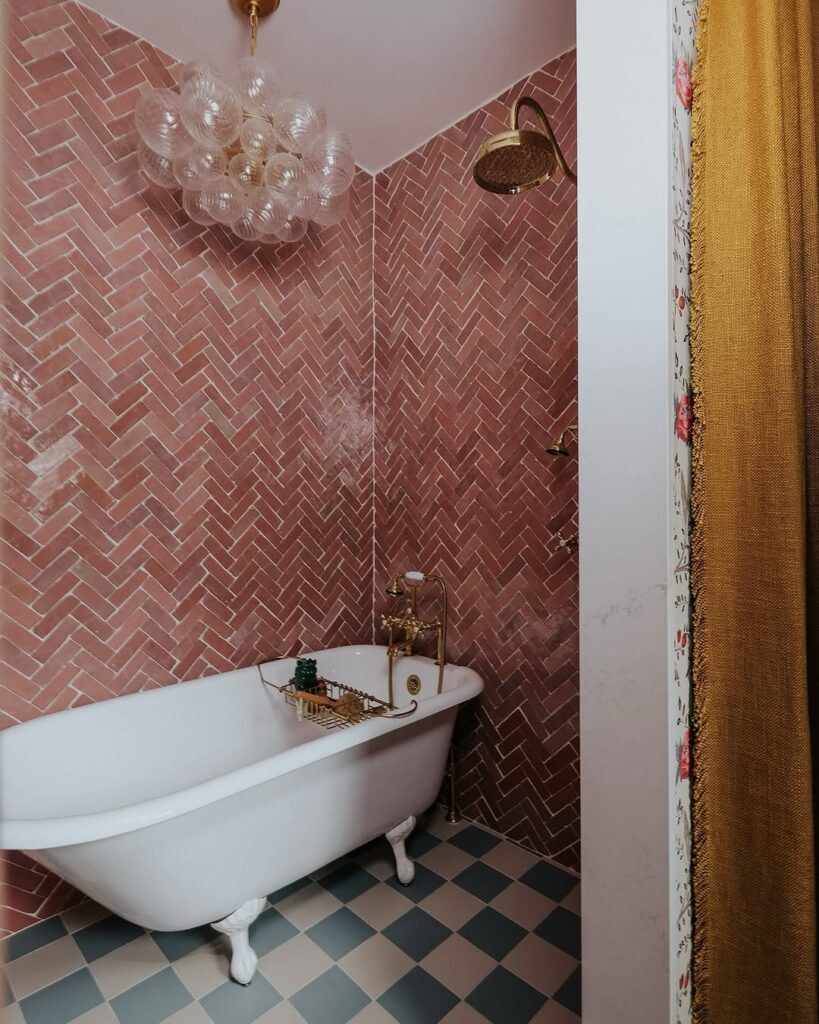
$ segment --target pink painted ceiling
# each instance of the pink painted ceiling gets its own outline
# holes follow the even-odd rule
[[[258,52],[277,67],[284,91],[302,93],[326,105],[332,121],[352,137],[358,164],[371,174],[381,170],[575,44],[575,0],[345,0],[282,0],[280,10],[261,25]],[[86,5],[180,59],[205,58],[225,69],[248,49],[245,19],[225,0],[87,0]]]

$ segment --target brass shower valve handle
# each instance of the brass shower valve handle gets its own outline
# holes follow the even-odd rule
[[[565,538],[561,530],[557,532],[558,548],[563,549],[571,553],[579,547],[579,538],[577,533],[574,533]]]

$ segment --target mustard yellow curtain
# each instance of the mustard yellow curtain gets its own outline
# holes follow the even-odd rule
[[[694,598],[694,732],[693,771],[694,1000],[696,1024],[818,1024],[815,870],[819,745],[819,293],[817,181],[818,0],[702,0],[695,72],[692,238],[692,354],[695,400],[693,582]]]

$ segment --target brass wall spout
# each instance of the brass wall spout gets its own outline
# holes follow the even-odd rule
[[[395,574],[388,583],[386,593],[397,600],[390,614],[382,615],[382,627],[388,634],[387,654],[388,658],[389,704],[394,705],[393,666],[394,659],[400,655],[412,656],[417,641],[430,633],[435,633],[437,641],[436,648],[436,664],[439,668],[437,693],[442,693],[444,668],[446,661],[446,643],[448,619],[448,592],[443,578],[435,574],[414,571]],[[425,620],[418,615],[418,589],[426,583],[432,583],[438,586],[441,594],[441,615],[433,619]]]

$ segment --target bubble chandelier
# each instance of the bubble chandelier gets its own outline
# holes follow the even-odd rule
[[[347,213],[355,163],[347,135],[328,126],[325,109],[299,96],[281,98],[276,73],[255,54],[259,19],[277,10],[280,0],[231,0],[250,20],[250,55],[240,59],[227,77],[212,64],[199,60],[182,66],[177,89],[157,88],[140,96],[135,113],[139,139],[137,153],[141,170],[152,183],[170,190],[182,189],[181,204],[190,219],[200,225],[221,224],[244,241],[271,243],[294,242],[304,237],[310,222],[322,226],[337,224]]]

